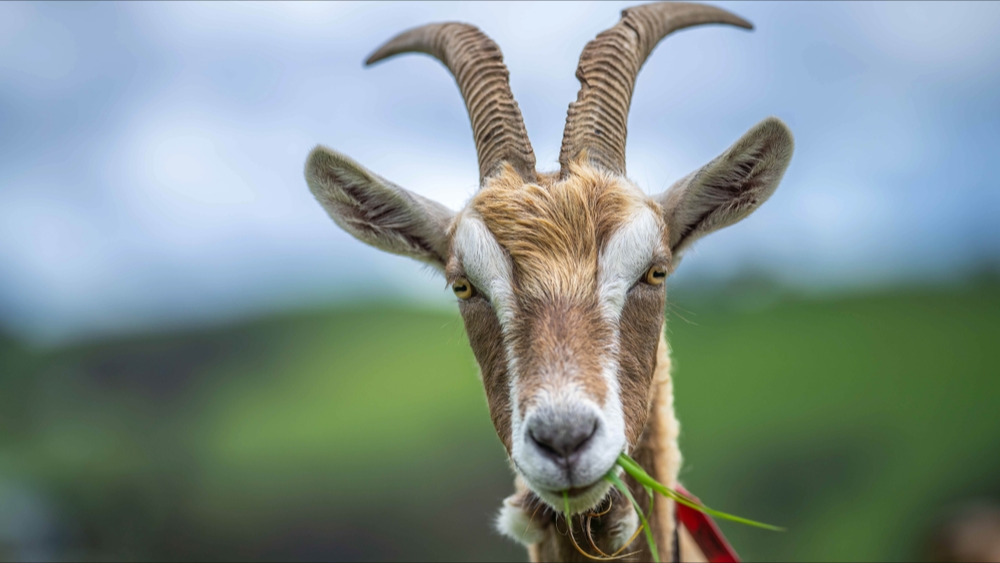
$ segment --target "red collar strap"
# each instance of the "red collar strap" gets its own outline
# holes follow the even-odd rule
[[[718,527],[708,515],[695,509],[676,503],[677,511],[677,518],[680,522],[689,532],[703,553],[709,563],[739,563],[739,559],[734,550],[726,540]],[[678,492],[700,504],[700,500],[678,484],[676,488]]]

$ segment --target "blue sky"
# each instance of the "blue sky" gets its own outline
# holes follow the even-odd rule
[[[165,3],[3,2],[0,6],[0,326],[36,342],[49,342],[161,325],[200,322],[343,299],[391,298],[448,307],[453,299],[436,276],[418,264],[365,247],[335,227],[311,197],[301,174],[305,156],[317,142],[342,151],[387,178],[457,209],[476,189],[477,165],[467,117],[454,81],[440,64],[425,56],[398,57],[366,70],[361,62],[379,44],[405,28],[434,21],[460,20],[478,25],[501,45],[541,169],[555,169],[566,106],[576,94],[575,62],[584,43],[615,22],[626,3]],[[965,275],[984,264],[1000,265],[1000,191],[993,168],[1000,144],[1000,2],[791,3],[717,2],[756,23],[754,33],[718,26],[686,30],[663,41],[641,72],[631,112],[628,152],[629,175],[651,194],[714,157],[756,122],[771,114],[785,119],[797,137],[796,154],[777,194],[749,219],[699,242],[674,277],[678,289],[702,280],[722,280],[755,269],[802,288],[837,289],[898,282],[937,283]]]

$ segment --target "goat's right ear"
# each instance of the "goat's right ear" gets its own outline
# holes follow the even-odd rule
[[[306,162],[305,177],[311,191],[336,224],[359,240],[382,250],[418,259],[442,271],[449,253],[447,232],[454,213],[442,205],[401,188],[371,172],[347,157],[322,146],[317,146],[310,154]]]

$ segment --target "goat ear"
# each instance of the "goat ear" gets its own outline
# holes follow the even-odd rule
[[[747,216],[771,196],[778,185],[789,163],[793,150],[792,133],[780,119],[770,117],[757,124],[721,155],[706,165],[676,183],[657,198],[663,209],[672,252],[677,257],[697,239],[711,232],[735,223]]]
[[[401,188],[369,171],[346,156],[318,145],[310,154],[306,162],[305,177],[311,191],[336,224],[359,240],[382,250],[418,259],[443,271],[449,252],[447,231],[454,213],[442,205]]]

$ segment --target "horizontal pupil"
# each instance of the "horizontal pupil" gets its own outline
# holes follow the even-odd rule
[[[461,292],[466,290],[466,286],[462,285],[458,285],[460,286],[454,286],[454,291]]]
[[[658,277],[663,277],[665,276],[665,272],[660,271],[656,271],[654,272],[653,273],[653,277],[660,278]]]

